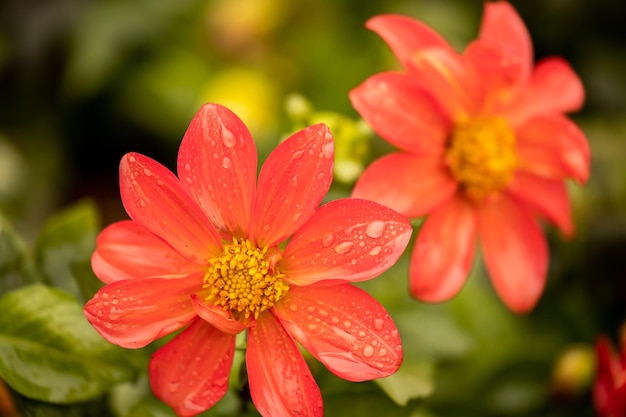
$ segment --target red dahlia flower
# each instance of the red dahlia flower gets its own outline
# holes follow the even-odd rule
[[[582,84],[568,64],[560,58],[546,58],[533,68],[532,45],[526,28],[512,6],[505,2],[486,3],[480,35],[461,55],[433,30],[418,21],[400,15],[383,15],[372,18],[366,25],[387,42],[403,66],[404,71],[375,74],[349,93],[353,106],[381,137],[397,147],[399,151],[381,158],[368,167],[355,186],[353,196],[378,201],[412,218],[428,214],[415,244],[410,265],[410,290],[420,300],[435,302],[450,299],[460,290],[471,267],[477,239],[481,245],[486,266],[496,290],[509,308],[517,312],[526,312],[533,308],[544,288],[548,257],[545,239],[535,219],[536,215],[555,223],[566,236],[574,232],[564,179],[571,178],[583,182],[589,175],[589,150],[584,133],[562,113],[580,109],[584,96]]]
[[[599,417],[626,417],[626,331],[623,331],[623,339],[621,345],[621,351],[618,353],[615,352],[611,343],[606,337],[601,337],[596,344],[597,365],[596,378],[593,391],[593,397],[597,413]]]
[[[323,412],[321,394],[294,340],[298,342],[335,374],[352,382],[387,376],[397,371],[403,357],[397,328],[383,307],[363,291],[349,283],[372,278],[389,268],[399,257],[410,239],[411,227],[405,217],[372,201],[343,198],[318,207],[332,182],[333,139],[327,127],[320,124],[301,130],[279,145],[267,159],[256,183],[257,157],[254,141],[244,124],[226,108],[210,104],[203,107],[193,119],[181,143],[178,158],[178,178],[166,168],[150,158],[132,152],[124,156],[120,165],[120,185],[123,204],[132,220],[112,224],[100,233],[91,264],[97,276],[107,284],[85,305],[85,316],[102,336],[111,342],[127,348],[139,348],[166,334],[185,328],[152,356],[149,368],[152,391],[181,416],[194,415],[211,407],[226,393],[237,334],[247,329],[246,361],[251,398],[262,416],[320,416]]]

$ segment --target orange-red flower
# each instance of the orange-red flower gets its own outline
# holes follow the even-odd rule
[[[580,109],[585,95],[580,80],[565,61],[555,57],[543,59],[534,66],[531,40],[522,20],[508,2],[488,2],[485,7],[480,34],[461,54],[457,52],[437,33],[419,21],[401,15],[380,15],[368,21],[367,26],[386,41],[402,65],[403,71],[377,73],[349,93],[353,106],[381,137],[397,147],[399,151],[381,158],[368,167],[356,185],[352,196],[375,200],[414,218],[428,214],[415,244],[410,265],[410,290],[420,300],[436,302],[450,299],[460,290],[471,267],[478,240],[489,273],[496,290],[508,307],[517,312],[526,312],[534,307],[544,288],[548,261],[547,244],[535,217],[540,217],[556,224],[566,236],[573,233],[570,205],[563,180],[569,177],[584,183],[589,175],[589,150],[585,135],[564,113]]]
[[[151,158],[134,153],[124,155],[120,167],[120,185],[123,204],[132,220],[112,224],[100,233],[91,262],[96,275],[107,284],[85,306],[86,317],[104,338],[126,348],[142,347],[162,336],[183,328],[182,332],[155,353],[150,362],[150,380],[154,393],[182,416],[194,415],[211,407],[226,393],[237,333],[247,330],[246,366],[252,400],[263,416],[322,416],[323,410],[321,394],[295,342],[299,343],[336,375],[355,382],[388,376],[397,370],[403,357],[397,328],[382,306],[362,290],[349,283],[373,278],[389,268],[404,251],[412,231],[407,219],[391,209],[363,199],[340,199],[318,207],[332,181],[334,142],[328,127],[318,124],[295,133],[272,152],[261,169],[257,183],[257,156],[254,141],[244,124],[226,108],[209,103],[194,117],[182,141],[178,156],[177,176]]]
[[[616,353],[610,341],[604,336],[600,337],[596,344],[597,367],[593,395],[596,410],[599,417],[626,417],[626,330],[623,334],[620,353]]]

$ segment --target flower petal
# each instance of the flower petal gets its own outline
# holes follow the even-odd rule
[[[402,347],[398,331],[392,319],[382,306],[364,291],[350,284],[319,286],[292,289],[274,308],[277,315],[283,325],[303,347],[323,363],[332,372],[342,378],[352,381],[363,381],[392,375],[399,367],[403,358]]]
[[[193,119],[181,143],[178,156],[178,173],[183,187],[190,195],[195,196],[200,206],[214,225],[222,232],[234,237],[244,237],[247,233],[250,221],[252,202],[255,189],[257,166],[257,154],[255,144],[249,130],[237,116],[226,108],[215,104],[204,105]]]
[[[191,299],[193,307],[197,314],[203,319],[222,332],[235,335],[244,330],[247,326],[241,322],[230,317],[230,314],[221,307],[216,305],[209,305],[201,301],[196,294],[191,294]]]
[[[533,62],[533,51],[531,38],[524,23],[511,4],[505,1],[486,2],[478,39],[470,44],[466,51],[466,55],[474,64],[489,86],[489,91],[525,82],[529,79]]]
[[[411,218],[419,217],[429,212],[451,197],[457,188],[457,183],[450,175],[441,158],[423,157],[413,155],[406,153],[395,153],[381,157],[374,161],[363,173],[353,188],[352,197],[372,200],[389,207]]]
[[[517,130],[516,134],[517,138],[516,149],[519,160],[519,168],[537,175],[557,179],[562,179],[570,177],[580,182],[586,182],[589,176],[590,154],[589,146],[584,132],[572,121],[563,116],[557,115],[546,115],[531,119]]]
[[[412,254],[410,264],[410,292],[416,299],[429,302],[437,302],[450,299],[459,292],[466,280],[473,262],[476,242],[477,224],[474,206],[462,197],[455,197],[428,216],[420,229]]]
[[[502,109],[495,110],[504,114],[513,125],[518,125],[533,117],[548,114],[557,114],[576,111],[582,107],[585,94],[582,82],[567,62],[561,58],[551,57],[538,62],[532,74],[529,84],[523,88],[511,103],[506,103]]]
[[[156,397],[172,407],[178,416],[193,416],[210,408],[224,396],[228,388],[228,380],[232,365],[234,355],[235,339],[233,335],[223,333],[203,320],[197,319],[186,329],[172,340],[155,352],[150,361],[149,370],[151,387]]]
[[[548,249],[543,233],[535,221],[525,208],[503,194],[486,202],[479,209],[479,229],[485,263],[495,289],[506,305],[514,312],[523,313],[530,311],[535,305],[544,289],[548,263]]]
[[[246,361],[250,391],[253,403],[261,415],[265,417],[273,416],[296,417],[302,416],[319,417],[323,416],[323,405],[320,391],[303,357],[291,336],[287,334],[279,322],[271,314],[267,313],[261,316],[257,322],[256,326],[250,328],[246,353]]]
[[[196,315],[191,303],[190,294],[201,289],[202,276],[193,275],[186,278],[172,279],[150,278],[117,281],[102,288],[85,304],[84,313],[87,319],[104,338],[112,343],[128,348],[137,348],[142,347],[155,340],[184,326],[192,320]]]
[[[410,63],[411,74],[419,78],[424,86],[435,98],[445,111],[449,119],[454,120],[466,119],[480,110],[483,104],[484,96],[484,86],[474,66],[463,56],[452,50],[432,48],[415,54]]]
[[[452,50],[447,41],[434,30],[417,20],[403,15],[386,14],[376,16],[370,19],[366,23],[366,27],[379,35],[389,46],[402,65],[406,67],[414,54],[426,48],[436,47]]]
[[[525,202],[542,216],[557,225],[565,236],[572,236],[574,231],[574,227],[571,216],[571,209],[565,185],[562,180],[554,180],[541,177],[528,173],[517,171],[507,189],[510,194]]]
[[[132,219],[150,232],[163,239],[179,253],[191,261],[200,262],[207,262],[218,254],[221,249],[221,238],[198,205],[183,189],[180,183],[173,173],[165,167],[152,159],[136,153],[129,153],[124,156],[120,164],[120,188],[123,204],[127,212]]]
[[[271,246],[284,240],[307,221],[328,191],[333,177],[334,147],[333,138],[327,126],[320,123],[299,131],[280,144],[267,158],[260,172],[253,219],[250,235],[255,239],[258,247]]]
[[[451,127],[450,122],[417,78],[405,74],[389,72],[382,72],[370,77],[354,89],[350,91],[349,96],[353,106],[376,133],[393,145],[412,153],[442,155]]]
[[[377,276],[393,265],[402,254],[410,238],[412,231],[411,225],[404,216],[380,204],[367,200],[346,198],[332,201],[319,208],[314,215],[290,240],[284,252],[280,271],[285,274],[285,280],[294,285],[308,285],[322,280],[363,281]]]
[[[125,279],[155,277],[166,278],[175,278],[187,276],[191,273],[200,269],[200,265],[191,262],[177,253],[166,243],[133,221],[122,221],[111,224],[98,235],[96,242],[96,249],[92,256],[91,262],[93,271],[103,282],[108,283]]]

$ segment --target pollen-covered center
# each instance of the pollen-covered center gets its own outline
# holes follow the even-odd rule
[[[458,124],[453,132],[446,154],[446,161],[453,176],[460,184],[466,195],[475,200],[481,200],[490,193],[504,188],[510,181],[517,164],[517,156],[515,150],[515,135],[507,122],[502,117],[478,117]]]
[[[284,275],[279,272],[278,263],[281,254],[277,251],[269,251],[267,247],[260,249],[246,239],[235,239],[232,244],[226,244],[220,256],[210,260],[210,266],[204,278],[204,288],[210,289],[210,295],[205,299],[230,311],[233,318],[243,321],[251,317],[258,318],[260,313],[270,308],[282,297],[287,293],[289,287],[283,280]]]

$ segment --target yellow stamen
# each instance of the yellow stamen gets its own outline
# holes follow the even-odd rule
[[[475,201],[479,201],[492,192],[498,191],[505,187],[510,181],[517,165],[517,156],[515,150],[515,135],[507,122],[502,117],[478,117],[458,124],[453,133],[445,157],[451,173],[461,186],[461,190],[469,197]]]
[[[260,249],[246,239],[235,239],[232,244],[226,244],[221,255],[211,260],[209,269],[205,275],[203,288],[210,288],[210,294],[205,300],[213,301],[215,305],[223,306],[223,310],[230,310],[232,317],[241,321],[245,321],[251,317],[258,318],[260,313],[270,308],[287,293],[289,286],[283,280],[284,275],[280,273],[277,263],[280,259],[280,252],[269,251],[267,247]]]

